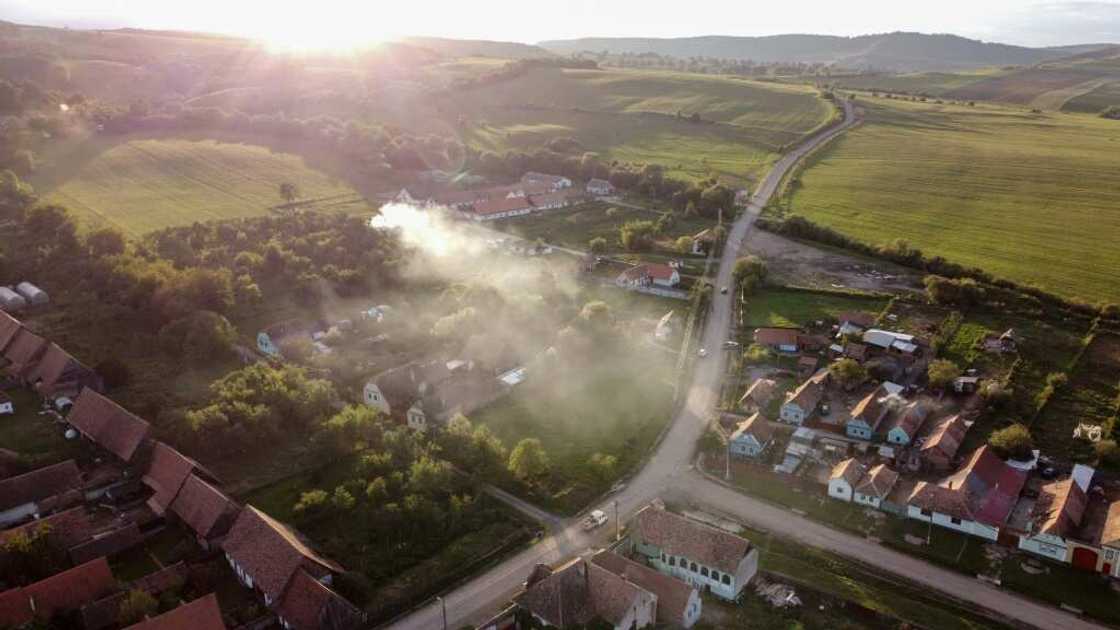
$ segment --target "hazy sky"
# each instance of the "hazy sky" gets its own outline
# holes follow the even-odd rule
[[[763,35],[783,33],[810,33],[852,35],[899,30],[953,33],[987,40],[1035,46],[1079,43],[1120,42],[1120,1],[940,0],[919,3],[914,0],[788,0],[764,2],[748,0],[695,0],[669,3],[656,0],[458,0],[442,2],[427,0],[303,1],[281,0],[0,0],[0,20],[79,27],[132,27],[198,30],[240,34],[314,46],[334,43],[339,45],[410,34],[492,39],[527,42],[585,36],[636,36],[667,37],[712,34],[735,35]]]

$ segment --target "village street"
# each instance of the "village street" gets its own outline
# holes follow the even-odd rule
[[[449,629],[483,621],[505,605],[538,563],[553,565],[602,545],[613,533],[616,514],[624,521],[657,497],[684,497],[696,507],[727,515],[754,527],[777,532],[798,542],[849,557],[938,590],[951,597],[994,611],[1027,627],[1084,629],[1100,627],[1051,606],[1035,603],[963,575],[949,571],[736,492],[702,476],[692,465],[696,444],[705,431],[707,420],[716,403],[725,364],[724,342],[731,332],[734,292],[722,295],[717,288],[731,285],[733,266],[750,228],[787,173],[807,153],[858,122],[854,106],[846,101],[844,123],[816,136],[779,160],[754,194],[749,206],[731,227],[714,282],[712,303],[699,346],[707,349],[709,357],[697,360],[685,403],[650,459],[625,487],[598,507],[606,511],[613,522],[589,535],[582,530],[577,519],[562,520],[514,498],[489,492],[524,512],[544,521],[550,531],[542,541],[493,567],[431,603],[388,625],[396,630],[443,628],[443,604]]]

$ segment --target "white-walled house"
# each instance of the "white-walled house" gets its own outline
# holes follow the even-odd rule
[[[852,502],[857,484],[862,480],[866,472],[864,466],[857,460],[852,457],[839,463],[833,468],[829,478],[828,487],[828,495],[832,498],[847,502]]]
[[[756,458],[761,455],[768,446],[773,442],[774,430],[766,419],[757,412],[739,424],[731,435],[728,442],[728,449],[731,456],[735,457]]]
[[[825,393],[825,384],[828,378],[828,368],[822,368],[793,391],[788,394],[786,400],[780,408],[780,421],[799,426],[803,424],[816,410]]]
[[[616,188],[608,181],[600,179],[592,179],[588,181],[586,189],[588,193],[597,196],[608,196],[614,194]]]
[[[691,628],[700,618],[702,613],[702,602],[698,589],[683,581],[617,554],[607,551],[601,551],[592,557],[592,562],[657,596],[656,622],[671,627]]]
[[[82,481],[81,474],[74,460],[68,460],[57,464],[42,467],[20,475],[0,480],[0,529],[31,517],[38,517],[59,509],[74,506],[82,501]]]
[[[852,500],[855,503],[878,509],[881,508],[883,502],[891,492],[898,480],[899,474],[889,468],[884,464],[878,464],[870,469],[855,486]]]
[[[702,591],[706,590],[716,596],[726,600],[736,600],[743,589],[757,573],[759,552],[748,540],[726,531],[675,514],[653,505],[644,507],[636,516],[631,527],[631,541],[635,551],[646,559],[658,571],[684,581]]]
[[[653,626],[657,620],[658,599],[657,595],[598,564],[581,558],[576,558],[554,570],[544,565],[537,565],[526,582],[524,590],[513,598],[515,605],[543,627],[556,628],[582,627],[596,620],[603,620],[614,630],[638,630]]]
[[[964,466],[954,474],[936,483],[918,482],[907,499],[907,517],[994,541],[998,540],[1000,531],[1004,527],[1026,481],[1027,471],[1007,465],[986,445],[975,451]]]
[[[1072,553],[1069,539],[1073,537],[1080,526],[1089,502],[1089,485],[1095,472],[1092,468],[1082,465],[1076,465],[1070,477],[1044,484],[1041,488],[1032,508],[1027,533],[1019,538],[1019,548],[1061,562],[1070,562]]]

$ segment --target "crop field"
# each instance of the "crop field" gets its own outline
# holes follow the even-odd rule
[[[481,150],[533,150],[555,137],[571,137],[608,159],[662,164],[675,176],[696,180],[713,175],[740,182],[763,171],[781,146],[794,142],[826,122],[832,114],[831,107],[807,87],[769,84],[726,78],[652,71],[538,69],[518,78],[459,93],[457,106],[468,122],[462,139]],[[696,113],[702,120],[694,122],[687,118]]]
[[[204,221],[266,214],[272,206],[283,203],[278,191],[279,184],[286,181],[296,184],[303,199],[333,198],[344,199],[358,197],[352,189],[309,167],[297,156],[273,152],[261,146],[180,139],[134,139],[108,148],[77,163],[61,162],[32,182],[47,201],[69,207],[85,229],[109,225],[135,236],[158,229]]]
[[[786,290],[776,288],[765,290],[747,298],[744,316],[744,327],[749,328],[772,326],[782,327],[803,326],[816,320],[834,318],[844,312],[866,312],[876,316],[885,307],[887,300],[881,297],[824,293],[808,291]]]
[[[1110,106],[1120,106],[1120,80],[1102,84],[1092,90],[1068,100],[1063,107],[1063,111],[1091,113],[1098,113]]]
[[[964,88],[996,76],[996,71],[985,70],[964,73],[927,72],[900,74],[884,74],[880,75],[870,74],[836,78],[836,84],[843,88],[872,91],[909,93],[940,97],[951,91]]]
[[[541,238],[548,242],[582,251],[587,250],[589,240],[599,237],[606,239],[608,251],[621,251],[620,229],[627,221],[657,221],[664,212],[654,209],[643,210],[625,206],[613,206],[608,203],[595,202],[568,208],[546,211],[501,221],[496,227],[530,240]],[[678,216],[674,224],[659,238],[666,244],[680,236],[693,235],[712,225],[716,222],[698,217],[685,218]]]
[[[822,151],[800,177],[792,199],[792,211],[874,245],[902,238],[924,251],[1019,282],[1035,284],[1065,296],[1093,301],[1120,301],[1120,286],[1115,283],[1114,270],[1120,263],[1120,243],[1103,236],[1120,232],[1120,124],[1093,116],[1058,114],[1034,114],[993,106],[968,107],[871,99],[864,101],[867,122]]]

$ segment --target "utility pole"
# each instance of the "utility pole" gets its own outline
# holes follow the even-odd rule
[[[446,603],[443,597],[437,596],[437,600],[440,602],[442,613],[442,618],[443,630],[447,630],[448,626],[447,624],[447,620]]]
[[[616,542],[621,539],[620,530],[620,526],[618,506],[618,501],[614,500],[613,502],[615,514],[616,530]]]
[[[731,441],[729,440],[725,449],[725,478],[726,482],[731,480],[730,470],[731,448]]]

